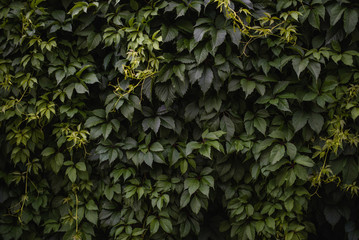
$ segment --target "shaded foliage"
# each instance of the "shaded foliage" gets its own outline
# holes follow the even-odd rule
[[[208,1],[114,1],[31,0],[27,1],[0,0],[0,82],[1,86],[0,139],[0,233],[3,239],[294,239],[359,239],[357,195],[358,163],[357,142],[359,108],[358,97],[358,22],[359,4],[346,1],[325,0],[233,1],[224,0]]]

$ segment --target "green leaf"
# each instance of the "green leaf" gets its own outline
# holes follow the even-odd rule
[[[308,66],[309,67],[307,67],[314,77],[316,81],[317,80],[318,80],[320,72],[321,72],[321,64],[318,62],[313,62],[311,61]]]
[[[165,218],[160,218],[159,222],[161,227],[165,232],[170,233],[172,232],[172,224],[170,220]]]
[[[309,117],[305,112],[301,111],[297,111],[293,114],[292,123],[292,124],[294,128],[295,132],[296,132],[304,127],[307,122],[309,118]]]
[[[201,41],[203,38],[205,33],[209,31],[210,29],[211,28],[207,27],[202,26],[200,27],[195,28],[193,34],[194,36],[194,40],[197,42]]]
[[[131,122],[133,117],[134,109],[134,107],[128,104],[123,104],[121,108],[120,109],[121,112],[124,116],[126,118]]]
[[[183,207],[187,206],[191,199],[191,197],[188,191],[184,190],[186,191],[183,191],[183,192],[180,199],[180,208],[185,208]]]
[[[55,153],[56,150],[55,149],[51,147],[48,147],[44,149],[41,153],[42,156],[47,157]]]
[[[87,73],[85,74],[81,77],[87,85],[88,84],[93,84],[97,82],[99,82],[99,81],[95,73]]]
[[[79,162],[75,164],[76,169],[78,169],[80,171],[86,171],[86,166],[84,162]]]
[[[62,23],[65,21],[66,13],[64,11],[60,10],[54,10],[56,11],[52,11],[51,14],[52,17]]]
[[[222,29],[218,30],[217,32],[212,39],[212,44],[214,48],[220,46],[224,41],[227,33],[226,30]]]
[[[297,149],[295,145],[292,143],[288,142],[287,144],[286,142],[286,151],[287,155],[291,158],[289,159],[294,159],[297,153]]]
[[[96,34],[95,32],[91,32],[88,36],[87,38],[88,50],[89,51],[91,51],[97,47],[100,43],[102,39],[101,34]]]
[[[104,138],[104,140],[106,140],[112,131],[112,124],[110,123],[106,123],[108,124],[104,124],[101,126],[102,134]]]
[[[90,117],[86,120],[85,125],[84,123],[85,128],[91,128],[99,124],[104,122],[104,119],[100,118],[96,116],[92,116]]]
[[[324,215],[326,219],[331,225],[333,227],[338,223],[341,217],[340,213],[339,212],[336,208],[337,207],[331,206],[326,206],[324,209]]]
[[[359,115],[359,108],[356,108],[356,107],[352,109],[351,112],[352,119],[355,120]]]
[[[150,151],[155,152],[160,152],[164,151],[164,149],[162,145],[158,142],[154,142],[150,147]]]
[[[301,72],[308,66],[309,60],[308,58],[303,59],[297,58],[296,58],[292,59],[293,70],[294,69],[296,73],[298,78],[299,78]]]
[[[98,215],[97,211],[91,211],[87,210],[89,211],[85,211],[85,218],[90,222],[96,225],[98,221]]]
[[[254,119],[254,127],[260,131],[263,135],[265,135],[267,124],[265,120],[265,119],[258,117]]]
[[[294,160],[294,162],[303,166],[309,167],[313,167],[315,164],[313,160],[307,156],[303,155],[301,155],[297,156]]]
[[[186,152],[185,150],[186,156],[187,156],[192,153],[192,151],[196,149],[200,149],[202,145],[202,144],[199,143],[194,141],[190,141],[192,142],[187,143],[186,148]]]
[[[309,117],[308,122],[311,128],[319,134],[322,129],[322,128],[324,124],[324,119],[321,114],[312,112]]]
[[[178,36],[178,32],[177,28],[173,27],[168,27],[164,25],[163,24],[161,30],[163,41],[163,42],[167,42],[171,41],[177,37]]]
[[[229,140],[234,136],[235,130],[235,126],[232,120],[228,117],[224,115],[222,119],[224,123],[225,127],[226,135],[226,139]]]
[[[195,192],[197,191],[200,186],[200,181],[198,179],[194,178],[187,178],[184,182],[184,187],[186,190],[187,188],[190,195],[191,195]]]
[[[86,209],[89,210],[98,210],[98,207],[92,199],[90,200],[86,203]]]
[[[272,148],[272,149],[270,153],[269,159],[270,159],[271,164],[274,164],[281,160],[284,156],[285,152],[285,147],[282,145],[278,144],[276,145]]]
[[[308,173],[307,169],[300,165],[296,164],[294,167],[294,172],[297,177],[303,180],[307,181],[308,179]]]
[[[198,65],[202,63],[207,57],[209,52],[208,51],[205,46],[201,46],[203,47],[197,47],[194,51],[194,55]]]
[[[282,81],[278,82],[274,87],[273,90],[273,94],[275,95],[285,90],[289,84],[291,82],[287,81]]]
[[[75,182],[77,177],[76,173],[76,169],[72,166],[68,168],[67,169],[67,174],[71,182],[73,183]]]
[[[254,240],[254,236],[255,237],[253,233],[254,233],[254,230],[252,234],[252,232],[251,225],[246,225],[245,227],[245,231],[244,229],[246,235],[249,240]]]
[[[191,210],[196,214],[198,214],[201,208],[201,203],[197,196],[194,196],[191,201],[190,204]]]
[[[275,229],[275,220],[271,217],[267,217],[265,220],[267,226],[272,229]]]
[[[204,146],[203,144],[199,150],[199,153],[204,156],[210,159],[211,159],[211,145],[204,144]]]
[[[160,225],[160,222],[156,219],[155,219],[151,222],[150,226],[150,230],[151,234],[153,234],[157,233]]]
[[[178,78],[182,81],[185,81],[185,64],[179,64],[181,65],[177,65],[173,66],[173,71]]]
[[[287,211],[290,212],[291,212],[294,206],[294,201],[291,197],[290,199],[287,199],[284,203],[284,205]]]
[[[57,81],[57,84],[60,84],[64,78],[65,78],[66,74],[64,70],[57,70],[55,73],[55,77]]]
[[[233,27],[230,27],[227,31],[230,36],[232,43],[236,45],[237,46],[239,46],[241,41],[241,37],[242,37],[241,31]]]
[[[250,81],[245,79],[241,79],[241,86],[246,95],[245,97],[247,98],[254,90],[256,86],[256,83],[254,81]]]
[[[88,89],[80,83],[76,83],[75,85],[75,89],[77,93],[82,94],[88,92]]]
[[[64,160],[64,155],[61,153],[57,153],[55,156],[54,161],[55,159],[55,164],[52,164],[51,166],[55,173],[57,174],[61,168],[63,164]]]
[[[202,76],[199,78],[198,83],[203,93],[206,93],[210,88],[212,84],[214,77],[213,73],[210,67],[206,67]]]
[[[144,161],[148,166],[152,167],[153,159],[153,154],[150,152],[148,152],[144,154]]]
[[[330,10],[330,25],[333,26],[341,19],[342,15],[345,10],[345,8],[343,8],[341,4],[337,3],[337,4],[333,6]]]
[[[357,25],[359,16],[358,15],[357,9],[355,9],[349,8],[345,10],[344,15],[344,29],[346,33],[347,34],[348,34],[352,33],[355,29],[356,25]]]

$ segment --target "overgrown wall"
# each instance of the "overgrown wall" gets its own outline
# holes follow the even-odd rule
[[[354,1],[325,0],[235,1],[222,0],[210,1],[115,0],[104,1],[38,0],[20,1],[0,0],[0,149],[0,239],[286,239],[338,239],[355,240],[359,238],[357,194],[358,168],[358,123],[359,107],[357,94],[359,90],[358,50],[359,32],[357,27],[359,4]]]

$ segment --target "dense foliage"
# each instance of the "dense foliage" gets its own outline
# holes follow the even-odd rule
[[[357,193],[358,169],[359,63],[358,3],[345,0],[235,0],[174,0],[170,1],[136,0],[83,1],[63,0],[0,0],[0,129],[0,233],[3,239],[281,239],[359,239],[359,210]]]

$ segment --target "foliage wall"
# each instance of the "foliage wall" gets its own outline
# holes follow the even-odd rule
[[[0,129],[0,233],[3,239],[273,239],[359,239],[359,230],[357,197],[358,165],[358,95],[359,87],[358,50],[359,32],[357,27],[359,4],[349,0],[245,0],[241,1],[159,0],[111,0],[107,1],[37,0],[20,1],[0,0]]]

